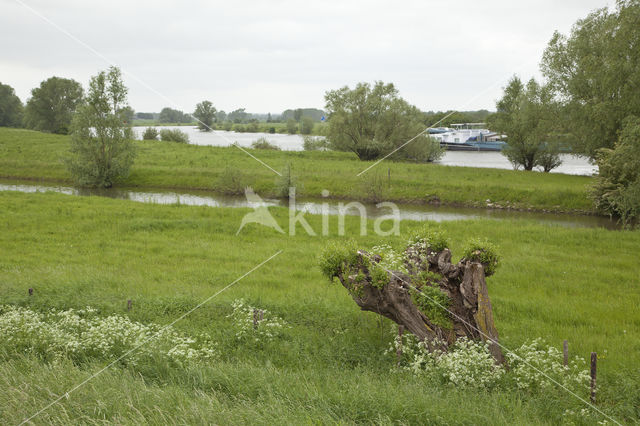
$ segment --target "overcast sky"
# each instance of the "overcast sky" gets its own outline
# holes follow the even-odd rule
[[[197,102],[208,98],[217,108],[228,111],[242,107],[251,112],[280,112],[287,108],[324,106],[324,91],[359,82],[381,80],[394,83],[403,97],[423,110],[470,109],[492,109],[506,81],[514,72],[524,78],[539,75],[538,65],[545,46],[555,30],[567,33],[575,21],[586,16],[591,10],[613,4],[612,0],[460,1],[278,1],[180,1],[0,0],[0,82],[13,86],[23,102],[42,80],[55,75],[75,79],[86,87],[90,77],[110,65],[91,49],[120,67],[124,71],[131,106],[138,112],[158,112],[165,105],[191,112]],[[61,28],[92,48],[88,49],[64,33]]]

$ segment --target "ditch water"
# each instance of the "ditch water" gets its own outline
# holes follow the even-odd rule
[[[253,142],[260,138],[265,138],[272,143],[287,151],[299,151],[303,149],[303,136],[297,135],[258,133],[241,133],[229,131],[216,130],[211,132],[202,132],[193,126],[162,126],[157,129],[178,129],[188,134],[190,143],[195,145],[228,146],[236,142],[243,147],[250,147]],[[444,155],[438,164],[453,166],[477,167],[507,169],[513,169],[511,163],[499,152],[446,151]],[[551,172],[579,175],[593,175],[597,170],[597,166],[590,163],[588,159],[567,154],[561,154],[562,165]],[[140,126],[133,128],[137,138],[140,138],[146,127]]]
[[[196,206],[248,208],[263,206],[275,206],[285,207],[289,204],[285,200],[264,198],[261,202],[250,202],[243,196],[228,196],[209,191],[176,192],[157,190],[142,191],[138,189],[91,189],[57,186],[47,186],[14,181],[0,181],[0,191],[15,191],[29,193],[44,192],[48,191],[78,196],[96,196],[156,204],[176,204]],[[518,211],[442,206],[398,204],[401,220],[426,221],[448,221],[478,219],[483,218],[501,220],[523,219],[551,225],[558,225],[566,227],[602,227],[610,229],[618,229],[616,222],[603,217]],[[295,207],[297,211],[303,211],[310,214],[323,214],[323,207],[329,215],[340,215],[339,201],[327,199],[304,199],[297,201]],[[364,204],[368,219],[374,219],[391,214],[390,208],[379,208],[372,204]],[[345,215],[360,215],[359,211],[355,208],[346,210]],[[348,201],[341,202],[346,205]]]

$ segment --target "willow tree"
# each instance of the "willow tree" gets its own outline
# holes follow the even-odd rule
[[[135,148],[132,143],[133,135],[129,119],[130,108],[127,103],[127,89],[123,83],[120,70],[111,66],[107,72],[103,71],[91,79],[88,93],[75,115],[72,124],[71,147],[67,165],[76,183],[85,186],[110,187],[117,181],[127,176],[135,157]]]
[[[371,85],[367,83],[359,83],[352,89],[346,86],[336,90],[328,91],[325,95],[327,119],[327,138],[333,150],[354,152],[360,160],[374,160],[393,153],[393,158],[423,162],[435,161],[444,154],[437,141],[425,134],[424,115],[419,109],[400,97],[394,85],[379,81]]]
[[[555,32],[542,57],[541,70],[563,105],[563,113],[560,117],[567,131],[573,152],[596,157],[599,148],[613,148],[627,117],[640,115],[640,97],[637,92],[640,84],[640,0],[617,0],[615,9],[603,8],[594,11],[584,18],[577,21],[568,35]]]
[[[426,344],[429,349],[446,350],[462,337],[487,343],[490,351],[497,363],[504,363],[504,358],[500,348],[485,277],[493,274],[498,264],[498,258],[493,247],[486,242],[472,241],[464,252],[464,256],[458,263],[452,263],[452,253],[447,247],[447,240],[440,233],[427,231],[412,237],[403,252],[397,253],[387,246],[375,247],[369,251],[360,250],[352,243],[327,247],[321,256],[320,266],[324,274],[332,280],[336,278],[348,292],[360,309],[377,313],[403,326]]]
[[[532,78],[525,84],[515,75],[505,87],[503,97],[495,103],[497,111],[486,119],[491,129],[507,134],[507,145],[502,152],[515,167],[521,166],[528,171],[539,165],[546,172],[560,165],[559,149],[557,123],[558,107],[553,98],[553,94],[549,87],[541,85]]]

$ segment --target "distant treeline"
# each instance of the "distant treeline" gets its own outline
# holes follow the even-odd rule
[[[308,117],[315,122],[320,122],[324,115],[324,111],[314,108],[308,108],[288,109],[280,114],[262,113],[250,113],[246,112],[245,108],[239,108],[228,113],[223,110],[216,111],[214,121],[218,123],[229,122],[236,124],[248,124],[253,122],[282,123],[286,122],[290,119],[300,122],[303,117]],[[135,119],[155,121],[161,123],[192,123],[196,122],[192,115],[176,109],[165,107],[160,113],[150,112],[139,112],[135,113]]]
[[[483,109],[475,111],[440,111],[436,112],[432,111],[425,112],[425,124],[429,126],[440,127],[449,127],[453,124],[458,123],[477,123],[484,122],[491,113],[490,111]]]

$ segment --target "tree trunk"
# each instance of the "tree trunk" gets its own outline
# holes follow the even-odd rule
[[[378,283],[372,275],[373,268],[380,268],[380,256],[370,254],[364,251],[358,251],[358,261],[353,264],[346,265],[338,275],[340,282],[350,293],[353,299],[362,310],[375,312],[403,326],[421,340],[425,341],[427,348],[432,349],[436,347],[445,350],[460,337],[487,342],[490,352],[498,364],[504,363],[504,358],[498,343],[498,333],[494,324],[491,304],[485,279],[485,265],[469,259],[463,259],[456,264],[451,264],[451,251],[445,249],[437,253],[418,245],[410,245],[405,252],[405,265],[407,272],[387,271],[387,283]],[[422,297],[431,309],[438,309],[449,320],[446,324],[428,316],[416,301],[418,297]],[[425,287],[437,288],[448,297],[448,305],[438,302],[438,298],[430,297]]]

